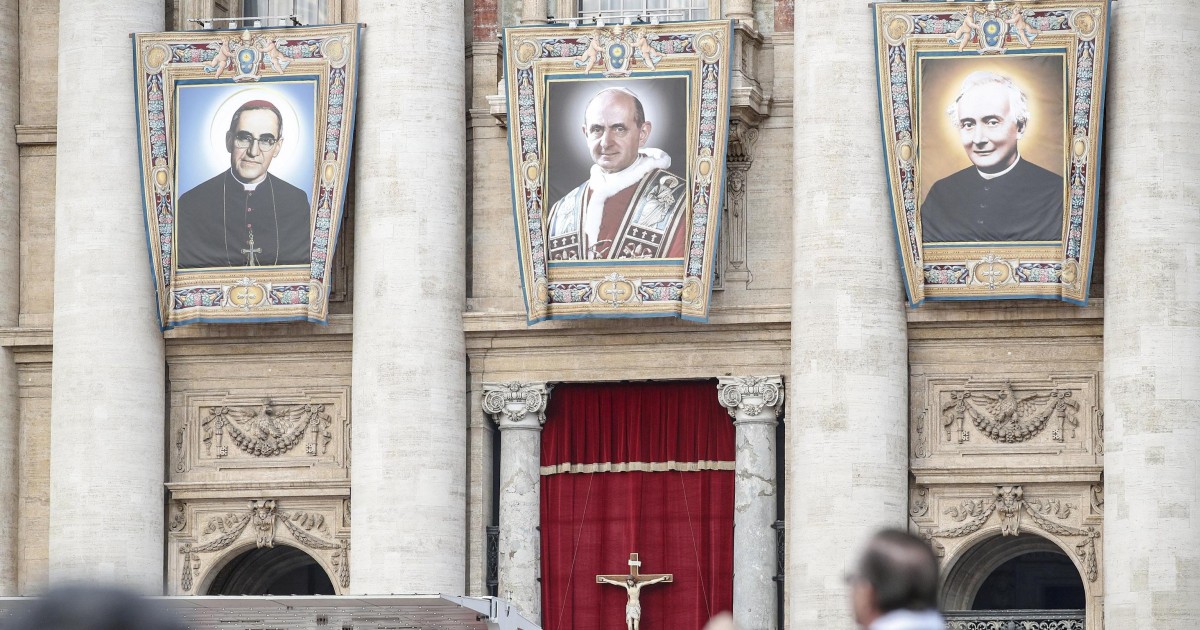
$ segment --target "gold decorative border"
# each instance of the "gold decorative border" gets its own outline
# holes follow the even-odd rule
[[[508,101],[510,152],[515,225],[528,323],[560,318],[673,316],[705,322],[710,304],[720,211],[723,201],[733,31],[729,21],[597,27],[557,25],[506,28],[504,35],[506,96]],[[684,259],[623,259],[600,261],[548,261],[544,219],[548,213],[546,159],[546,100],[548,82],[564,78],[650,78],[683,74],[689,78],[687,134],[688,224]],[[624,46],[624,60],[611,56],[612,45]]]
[[[1109,10],[1109,0],[1062,0],[1036,3],[994,2],[928,2],[878,3],[873,6],[876,28],[876,50],[882,122],[889,190],[909,304],[920,305],[924,300],[1050,298],[1081,305],[1087,303],[1097,218]],[[921,220],[918,206],[921,132],[915,105],[918,95],[915,83],[917,56],[928,53],[992,55],[1041,50],[1063,55],[1067,73],[1064,112],[1064,213],[1062,242],[1051,244],[1004,242],[961,244],[926,248],[921,237]],[[985,37],[984,24],[1001,24],[1000,36]]]
[[[314,27],[232,29],[133,34],[139,149],[148,245],[157,291],[160,323],[163,329],[200,322],[326,321],[334,251],[341,222],[350,160],[356,99],[359,24]],[[259,266],[195,269],[179,274],[174,256],[177,154],[175,92],[179,82],[201,80],[217,85],[251,84],[292,77],[316,78],[314,181],[311,200],[311,260],[309,266]]]

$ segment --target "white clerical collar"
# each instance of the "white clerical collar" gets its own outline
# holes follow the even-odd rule
[[[252,183],[248,183],[244,181],[237,177],[236,173],[231,169],[230,172],[231,176],[240,184],[242,185],[245,191],[250,192],[256,190],[257,186],[262,183],[265,179],[265,177],[257,182]]]
[[[995,179],[1008,173],[1013,170],[1020,160],[1020,157],[1018,153],[1017,159],[1008,167],[1002,171],[995,173],[985,173],[977,168],[977,171],[981,178],[988,180]]]
[[[655,168],[668,169],[671,164],[671,157],[660,149],[652,148],[641,148],[635,161],[623,170],[611,173],[605,173],[597,164],[591,167],[589,183],[594,191],[606,188],[612,190],[608,196],[637,182],[647,173]]]
[[[618,192],[635,184],[655,168],[668,169],[671,164],[670,156],[658,148],[641,148],[637,158],[631,165],[620,171],[613,173],[605,173],[598,165],[592,164],[588,186],[591,194],[583,211],[583,227],[587,242],[594,245],[597,241],[602,220],[604,203]]]

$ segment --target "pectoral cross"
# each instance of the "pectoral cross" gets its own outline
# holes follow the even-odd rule
[[[248,248],[239,250],[246,256],[246,266],[258,266],[256,255],[262,252],[262,248],[255,248],[255,243],[253,231],[249,229],[248,238]]]
[[[627,593],[626,616],[626,630],[639,630],[641,614],[640,591],[642,587],[660,583],[668,583],[673,581],[673,574],[639,574],[641,564],[637,553],[631,553],[628,561],[629,574],[596,575],[596,583],[618,586],[624,588]]]

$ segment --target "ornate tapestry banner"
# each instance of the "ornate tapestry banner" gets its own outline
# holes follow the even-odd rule
[[[645,25],[513,27],[505,30],[506,77],[515,222],[523,288],[529,323],[558,318],[675,316],[704,322],[709,308],[723,190],[728,127],[732,25],[726,21]]]
[[[356,93],[358,24],[317,27],[236,29],[134,34],[140,160],[149,248],[158,297],[160,322],[164,329],[197,322],[326,321],[334,247],[342,217],[351,148]]]
[[[1018,2],[915,2],[874,4],[882,124],[890,195],[909,303],[918,305],[926,299],[980,299],[1053,298],[1081,305],[1087,302],[1097,219],[1109,8],[1108,0],[1051,0],[1030,4]]]

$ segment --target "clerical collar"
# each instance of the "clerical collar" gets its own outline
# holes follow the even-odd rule
[[[1018,153],[1017,159],[1008,167],[1002,171],[995,173],[984,173],[977,168],[976,170],[982,179],[989,180],[995,179],[1008,173],[1013,170],[1020,160],[1020,157]]]
[[[242,185],[245,191],[249,192],[253,192],[262,181],[265,181],[265,177],[258,182],[252,183],[247,183],[240,179],[232,169],[230,169],[230,174],[238,183]]]

